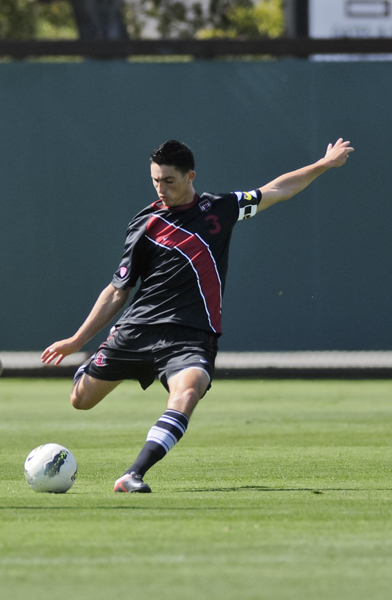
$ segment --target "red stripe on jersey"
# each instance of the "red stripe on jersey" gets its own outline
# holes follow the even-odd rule
[[[215,262],[209,249],[207,244],[196,234],[191,233],[172,224],[157,215],[152,215],[148,222],[146,232],[149,238],[153,240],[156,244],[178,251],[187,258],[196,274],[200,292],[203,300],[211,328],[217,333],[221,333],[221,283]]]

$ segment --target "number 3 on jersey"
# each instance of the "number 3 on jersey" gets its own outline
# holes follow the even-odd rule
[[[209,233],[214,234],[218,234],[221,230],[221,225],[220,225],[218,217],[215,215],[208,215],[205,219],[205,220],[209,225]]]

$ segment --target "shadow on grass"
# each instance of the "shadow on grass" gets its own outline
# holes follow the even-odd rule
[[[363,489],[353,488],[329,488],[325,489],[313,488],[272,488],[264,486],[237,486],[239,487],[216,488],[212,488],[192,489],[182,490],[182,492],[190,492],[194,493],[203,492],[236,492],[247,491],[270,492],[310,492],[316,494],[322,494],[333,491],[349,492],[352,491],[367,491]],[[386,492],[390,490],[382,490]]]
[[[150,506],[136,506],[118,505],[114,506],[109,504],[105,506],[90,506],[86,507],[78,506],[0,506],[0,510],[41,510],[45,511],[58,510],[68,510],[72,511],[89,510],[160,510],[168,511],[173,510],[178,511],[203,510],[232,510],[232,507],[190,507]],[[317,495],[321,495],[330,492],[359,492],[368,491],[368,488],[329,488],[325,489],[309,488],[271,488],[263,486],[238,486],[240,487],[216,488],[208,488],[196,489],[178,490],[179,494],[190,493],[233,492],[247,491],[251,490],[259,492],[309,492]],[[376,491],[392,491],[392,488],[383,488]],[[154,494],[155,499],[158,494]],[[235,510],[240,510],[238,506]]]

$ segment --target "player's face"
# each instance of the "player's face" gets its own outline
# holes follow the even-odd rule
[[[159,198],[166,206],[173,207],[192,202],[194,195],[193,181],[195,176],[195,171],[190,171],[184,175],[173,166],[162,165],[151,163],[151,177]]]

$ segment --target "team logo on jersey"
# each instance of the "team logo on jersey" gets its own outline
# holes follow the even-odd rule
[[[120,278],[124,278],[127,274],[128,273],[128,269],[124,266],[120,268],[119,272]]]
[[[210,210],[210,209],[212,205],[210,201],[211,200],[205,199],[200,202],[199,201],[199,206],[202,211],[206,211]]]
[[[98,352],[95,357],[94,360],[95,365],[101,367],[106,366],[106,359],[105,355],[101,352]]]

